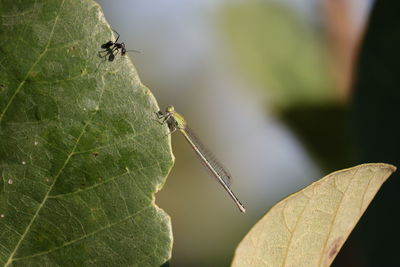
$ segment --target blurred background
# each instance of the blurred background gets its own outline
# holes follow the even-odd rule
[[[391,73],[396,74],[396,63],[388,66],[386,62],[397,55],[395,46],[399,44],[395,25],[395,1],[374,2],[369,0],[281,0],[277,1],[155,0],[121,0],[109,1],[101,0],[100,4],[110,25],[121,34],[120,41],[125,42],[127,48],[142,51],[130,55],[144,84],[152,90],[162,110],[171,103],[184,116],[202,141],[233,175],[232,188],[247,208],[247,214],[241,214],[224,190],[209,174],[181,135],[173,134],[173,146],[176,162],[165,186],[157,195],[157,204],[171,215],[175,244],[170,266],[229,266],[236,246],[247,232],[273,204],[332,171],[353,166],[358,163],[380,161],[397,164],[397,124],[399,94],[395,83],[389,82]],[[385,185],[334,263],[338,266],[393,266],[389,251],[391,236],[395,239],[399,236],[384,225],[395,224],[390,207],[399,203],[398,197],[381,192],[389,188]],[[393,190],[399,189],[397,176],[389,179]],[[372,13],[376,21],[369,19]]]

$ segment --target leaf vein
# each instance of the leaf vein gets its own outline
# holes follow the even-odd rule
[[[71,245],[82,240],[92,236],[98,233],[106,230],[126,221],[134,217],[148,209],[152,207],[151,206],[147,206],[142,209],[118,221],[113,223],[111,223],[90,233],[65,243],[62,245],[49,250],[38,253],[28,256],[19,258],[15,258],[14,261],[17,261],[44,255],[48,254],[52,252]]]
[[[315,191],[314,190],[312,196],[307,196],[302,190],[302,194],[306,197],[307,201],[304,205],[304,207],[299,215],[298,219],[297,219],[290,236],[290,238],[285,252],[284,261],[282,265],[283,266],[285,266],[289,251],[290,247],[292,243],[294,234],[297,227],[301,218],[305,211],[307,207],[307,206],[310,202],[314,195]]]
[[[354,180],[354,178],[358,172],[358,168],[354,173],[350,181],[342,195],[340,202],[334,214],[334,216],[331,223],[329,227],[329,231],[326,238],[325,242],[320,255],[321,255],[319,261],[318,266],[321,266],[321,262],[323,258],[324,254],[323,252],[325,251],[328,241],[332,231],[333,226],[337,218],[337,215],[340,208],[343,203],[343,200],[346,195],[347,192],[350,187],[351,184]]]
[[[110,182],[118,178],[128,174],[128,172],[124,172],[124,173],[117,175],[109,179],[105,180],[104,181],[93,185],[85,188],[83,189],[79,189],[75,191],[72,192],[55,195],[52,195],[48,197],[50,198],[58,198],[62,197],[76,194],[87,191],[91,190],[109,182]]]

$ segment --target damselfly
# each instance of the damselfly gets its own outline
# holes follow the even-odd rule
[[[202,161],[218,181],[228,193],[238,207],[241,212],[246,212],[244,207],[230,188],[231,175],[229,174],[215,158],[202,144],[192,131],[187,125],[187,123],[183,116],[176,112],[173,106],[167,106],[165,114],[160,111],[157,114],[162,124],[167,123],[167,124],[171,134],[177,130],[180,131]]]

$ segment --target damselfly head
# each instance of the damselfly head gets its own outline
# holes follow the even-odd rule
[[[169,113],[173,113],[174,111],[174,106],[170,105],[168,107],[167,105],[166,112]]]

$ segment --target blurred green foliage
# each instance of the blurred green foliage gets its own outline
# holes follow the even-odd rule
[[[238,62],[241,70],[255,86],[266,91],[265,97],[274,109],[282,110],[294,106],[330,102],[335,101],[337,97],[329,71],[329,60],[325,41],[320,31],[312,24],[304,20],[290,9],[278,3],[249,1],[245,3],[227,4],[221,10],[221,23],[227,38],[232,55]]]

